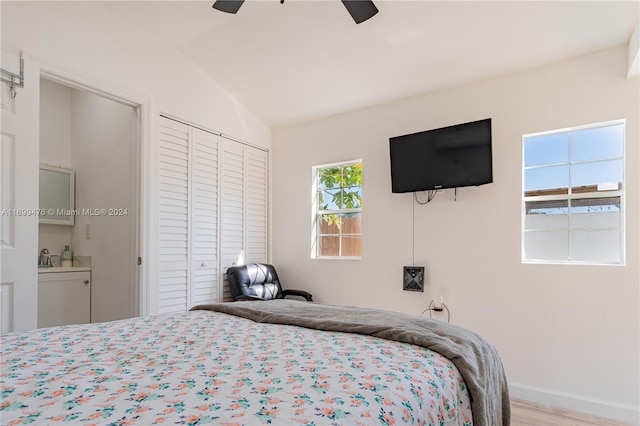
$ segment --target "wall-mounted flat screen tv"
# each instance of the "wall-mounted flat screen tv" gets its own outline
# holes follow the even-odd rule
[[[477,121],[389,138],[390,150],[392,192],[399,193],[483,185],[492,182],[492,144],[491,118]]]

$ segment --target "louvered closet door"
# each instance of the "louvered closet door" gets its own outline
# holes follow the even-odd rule
[[[267,250],[268,246],[267,237],[267,176],[268,168],[266,152],[222,137],[221,174],[221,255],[223,271],[236,263],[242,251],[245,263],[254,262],[266,262],[268,258]],[[223,301],[231,300],[228,284],[225,278],[223,285]]]
[[[268,259],[267,250],[267,152],[247,146],[246,151],[246,231],[245,256],[247,262],[257,262],[266,263]]]
[[[218,231],[217,227],[218,211],[218,135],[195,128],[192,131],[193,148],[192,155],[192,177],[191,254],[191,294],[190,307],[200,304],[217,302],[219,285],[218,252]]]
[[[221,146],[222,150],[221,175],[221,255],[222,271],[235,264],[244,247],[244,180],[245,166],[244,155],[245,145],[222,138]],[[225,278],[223,289],[223,301],[232,300]]]
[[[266,262],[268,258],[267,247],[267,152],[167,118],[161,117],[160,145],[159,216],[159,269],[158,312],[164,313],[184,311],[196,305],[231,299],[226,280],[220,285],[225,270],[236,263],[241,252],[246,262]]]
[[[161,117],[160,136],[159,197],[159,268],[158,313],[182,311],[187,310],[189,273],[188,263],[189,223],[188,195],[189,187],[189,126]]]

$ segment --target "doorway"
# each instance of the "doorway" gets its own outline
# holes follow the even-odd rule
[[[40,165],[70,168],[75,172],[75,219],[73,225],[39,224],[38,250],[47,249],[52,255],[60,255],[68,245],[75,259],[91,269],[90,321],[95,322],[112,321],[140,315],[140,272],[138,264],[140,249],[140,185],[141,120],[140,106],[54,76],[42,75],[40,81]]]

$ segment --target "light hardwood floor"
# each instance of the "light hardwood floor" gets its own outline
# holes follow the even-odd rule
[[[629,423],[618,422],[606,419],[574,412],[567,410],[547,407],[516,399],[512,399],[511,403],[512,409],[512,426],[635,426]]]

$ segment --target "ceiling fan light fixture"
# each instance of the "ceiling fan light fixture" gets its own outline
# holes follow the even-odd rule
[[[355,22],[359,24],[369,19],[379,12],[372,0],[342,0],[342,2]],[[235,15],[244,2],[244,0],[216,0],[212,7],[217,10]],[[285,0],[281,0],[281,5]]]
[[[236,14],[244,2],[244,0],[217,0],[212,7],[217,10],[222,11],[227,13]]]
[[[379,12],[373,1],[369,0],[342,0],[342,2],[355,22],[359,24],[369,19]]]

